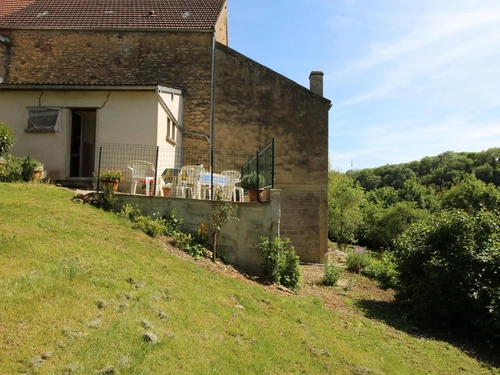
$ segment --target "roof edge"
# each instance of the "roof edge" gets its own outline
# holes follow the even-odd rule
[[[17,27],[13,26],[4,26],[0,25],[0,31],[3,30],[52,30],[75,31],[73,30],[82,31],[99,31],[122,32],[126,31],[131,32],[142,32],[146,31],[151,32],[201,32],[206,33],[213,32],[214,27],[199,29],[192,29],[170,28],[110,28],[97,27],[93,28],[69,27],[52,27],[30,26],[21,26]]]
[[[109,84],[104,85],[84,84],[47,84],[25,83],[2,83],[0,86],[0,91],[4,90],[23,91],[35,90],[36,91],[42,90],[53,91],[158,91],[182,94],[182,90],[176,88],[160,85],[127,85],[119,84],[115,85]]]

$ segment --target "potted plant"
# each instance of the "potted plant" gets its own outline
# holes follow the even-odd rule
[[[34,182],[36,182],[43,179],[45,176],[43,163],[34,168],[32,180]]]
[[[154,187],[154,179],[150,179],[149,182],[149,195],[151,196],[153,195]],[[142,179],[141,181],[143,192],[146,196],[147,190],[147,181],[146,179]]]
[[[165,197],[169,197],[170,195],[171,190],[172,186],[172,183],[168,182],[162,188],[163,192],[163,196]]]
[[[114,193],[115,192],[116,192],[118,188],[118,183],[124,179],[124,176],[122,171],[118,169],[105,169],[100,172],[99,176],[100,182],[104,185],[112,185]]]
[[[248,194],[250,202],[256,202],[258,199],[260,191],[264,190],[265,183],[265,179],[263,175],[259,174],[258,176],[255,171],[250,173],[243,176],[240,183],[240,186],[248,191]]]

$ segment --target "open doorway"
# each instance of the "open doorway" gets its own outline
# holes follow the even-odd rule
[[[92,177],[92,173],[94,170],[95,146],[96,134],[96,109],[71,109],[71,134],[70,167],[70,177]]]

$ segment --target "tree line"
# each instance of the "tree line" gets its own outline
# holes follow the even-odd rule
[[[416,319],[468,330],[488,339],[500,340],[500,148],[493,148],[480,152],[446,152],[434,157],[427,157],[415,162],[345,172],[330,171],[328,191],[329,237],[344,249],[349,244],[358,244],[379,253],[381,259],[376,273],[383,286],[394,289],[398,302],[407,303]]]

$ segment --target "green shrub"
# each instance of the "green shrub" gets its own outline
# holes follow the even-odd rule
[[[469,213],[459,210],[444,211],[437,217],[415,225],[411,227],[399,237],[395,251],[396,268],[399,274],[395,289],[398,300],[409,304],[415,317],[424,322],[463,329],[491,338],[500,340],[500,220],[498,213],[483,211]]]
[[[339,279],[342,272],[341,268],[336,265],[333,261],[326,264],[325,263],[324,269],[324,273],[323,277],[322,284],[328,286],[335,286],[337,283]]]
[[[380,283],[380,287],[385,290],[390,288],[394,289],[397,282],[398,276],[398,272],[396,268],[396,261],[394,253],[390,251],[386,251],[382,254],[381,259],[377,259],[372,257],[368,265],[362,272],[366,276],[376,280]]]
[[[143,215],[137,217],[133,223],[133,227],[142,231],[150,237],[155,238],[160,236],[165,235],[167,230],[165,221],[160,217],[156,215],[150,216],[141,216]]]
[[[7,155],[10,150],[13,146],[15,142],[14,134],[15,136],[15,134],[13,130],[4,123],[0,122],[0,157],[3,156]]]
[[[32,158],[29,154],[23,161],[22,164],[22,180],[26,182],[30,182],[32,180],[35,169],[41,165],[37,160]]]
[[[196,238],[190,234],[186,234],[181,232],[176,232],[173,236],[174,245],[190,255],[194,257],[205,257],[205,250],[202,244],[198,243]]]
[[[133,205],[125,204],[122,208],[119,214],[117,215],[132,222],[135,222],[139,216],[142,216],[141,211],[138,205]]]
[[[360,247],[357,247],[349,251],[346,257],[346,268],[350,271],[357,273],[360,273],[364,269],[370,264],[370,255],[365,249]]]
[[[171,236],[175,233],[181,231],[181,226],[183,221],[182,218],[177,217],[175,209],[163,215],[162,218],[164,221],[166,228],[165,235],[170,236]]]
[[[300,267],[299,258],[295,253],[294,247],[290,245],[290,240],[277,237],[272,240],[266,237],[260,237],[259,241],[257,245],[261,253],[263,260],[262,264],[263,270],[266,280],[274,283],[281,284],[286,287],[294,290],[298,286],[300,279]]]
[[[20,157],[9,156],[7,157],[4,165],[0,167],[0,182],[23,182],[23,166],[24,158]]]
[[[106,211],[112,211],[113,208],[116,203],[117,200],[116,195],[113,189],[112,185],[106,184],[105,183],[102,187],[102,193],[99,194],[94,204],[97,207],[102,209]]]

